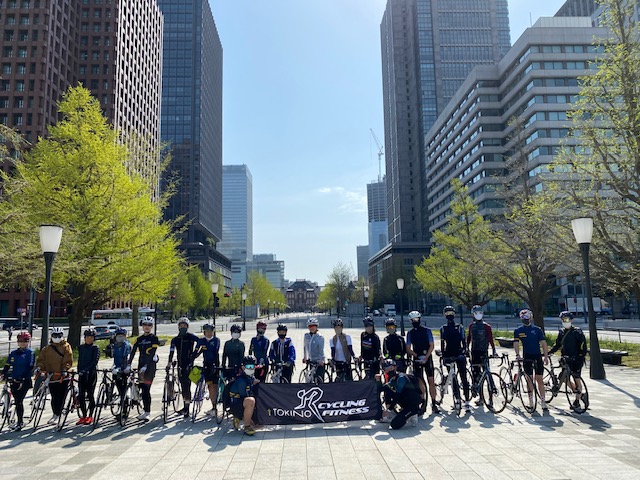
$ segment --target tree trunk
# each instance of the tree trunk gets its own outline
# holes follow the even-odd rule
[[[87,303],[82,298],[78,298],[72,302],[72,311],[69,320],[69,331],[67,339],[73,349],[79,348],[84,318],[84,313]]]
[[[139,336],[139,302],[133,302],[132,305],[132,336],[136,337]]]

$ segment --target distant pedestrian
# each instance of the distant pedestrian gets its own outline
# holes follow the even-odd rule
[[[12,339],[13,330],[13,326],[10,326],[8,329],[8,338],[10,342]]]

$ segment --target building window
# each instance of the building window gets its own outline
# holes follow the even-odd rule
[[[22,114],[14,114],[13,121],[13,125],[18,126],[22,126],[23,124],[23,118]]]
[[[21,92],[25,90],[25,83],[23,80],[19,80],[17,81],[16,82],[16,86],[15,91],[19,91]]]
[[[18,49],[18,57],[21,58],[27,58],[27,48],[25,47],[21,47],[19,48]]]
[[[16,69],[18,74],[26,74],[26,64],[22,63],[17,65],[17,69]]]
[[[10,75],[12,72],[12,68],[11,64],[3,64],[2,69],[3,76],[4,75]]]

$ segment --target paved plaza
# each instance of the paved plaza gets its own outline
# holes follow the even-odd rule
[[[480,406],[459,418],[452,412],[450,403],[445,403],[443,413],[423,416],[417,426],[391,432],[387,424],[365,421],[309,426],[269,426],[250,437],[234,431],[231,424],[225,421],[221,426],[204,417],[196,423],[176,417],[165,426],[159,417],[163,371],[159,370],[153,390],[152,421],[143,425],[134,420],[123,429],[108,417],[101,427],[92,432],[90,427],[72,425],[60,433],[46,426],[33,435],[29,427],[21,432],[0,434],[0,479],[154,479],[225,478],[248,479],[384,479],[457,478],[467,480],[480,478],[501,479],[640,479],[640,370],[607,365],[607,381],[587,380],[590,393],[591,410],[581,415],[570,413],[562,396],[556,397],[545,415],[539,410],[531,416],[518,407],[517,400],[501,414],[495,416]],[[305,329],[302,324],[289,328],[301,359],[302,338]],[[345,329],[353,336],[356,354],[359,348],[359,329]],[[160,366],[165,366],[169,348],[161,347]],[[271,322],[266,336],[275,337],[275,324]],[[321,323],[326,340],[332,332]],[[253,330],[242,334],[247,345]],[[222,342],[229,338],[229,332],[220,333]],[[101,367],[110,366],[110,361],[102,360]],[[43,422],[51,416],[47,410]]]

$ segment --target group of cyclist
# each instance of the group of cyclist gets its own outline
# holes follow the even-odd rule
[[[200,338],[189,332],[189,318],[178,319],[178,335],[171,340],[167,370],[176,366],[185,407],[178,412],[188,417],[191,398],[191,371],[198,356],[203,356],[202,374],[207,385],[212,408],[206,414],[213,417],[217,414],[219,378],[222,374],[229,385],[229,406],[234,417],[234,427],[243,419],[247,435],[255,432],[252,418],[255,407],[254,385],[265,381],[270,368],[272,373],[277,372],[285,382],[290,382],[296,359],[296,351],[286,325],[277,325],[277,338],[271,343],[265,335],[267,326],[262,320],[256,324],[256,335],[251,339],[247,355],[240,325],[231,325],[231,339],[225,342],[220,360],[220,341],[212,324],[202,326],[204,337]],[[344,322],[339,318],[332,321],[334,333],[329,342],[331,357],[329,361],[338,376],[352,381],[352,362],[364,366],[366,377],[377,380],[386,406],[382,421],[390,421],[392,428],[402,428],[407,422],[415,424],[419,414],[424,413],[430,395],[432,413],[438,413],[433,355],[435,347],[432,331],[421,323],[421,312],[413,311],[408,314],[412,325],[405,338],[398,334],[396,319],[390,318],[385,321],[386,335],[382,341],[376,333],[373,320],[369,317],[364,318],[364,330],[360,336],[360,357],[355,354],[351,337],[344,333]],[[69,384],[73,361],[71,348],[59,326],[51,331],[51,341],[40,353],[37,360],[29,345],[31,338],[25,331],[18,334],[18,348],[11,353],[1,375],[9,380],[16,408],[16,421],[12,428],[18,432],[24,425],[24,398],[31,387],[34,370],[40,380],[48,374],[53,415],[48,423],[56,424]],[[449,366],[455,362],[463,389],[466,411],[470,409],[470,387],[466,372],[467,357],[471,362],[473,383],[477,382],[490,347],[495,357],[496,350],[491,326],[483,320],[483,308],[477,305],[472,308],[473,321],[465,333],[463,325],[455,323],[455,308],[447,305],[442,312],[447,322],[440,329],[440,349],[444,365]],[[549,362],[549,354],[558,350],[571,359],[571,370],[579,376],[587,350],[584,333],[572,324],[573,315],[569,312],[561,312],[562,327],[555,345],[549,350],[541,329],[532,323],[532,311],[525,309],[518,314],[523,324],[514,330],[514,346],[517,359],[523,359],[525,371],[538,382],[538,392],[544,392],[543,365]],[[151,406],[151,387],[157,370],[159,339],[152,331],[155,319],[146,316],[140,323],[143,331],[132,346],[127,339],[127,331],[119,327],[114,334],[112,375],[121,397],[124,393],[136,353],[138,357],[137,369],[143,407],[138,420],[149,421]],[[100,350],[94,345],[96,330],[88,328],[78,352],[78,399],[81,416],[77,424],[92,424]],[[316,366],[316,378],[323,379],[326,362],[325,341],[316,318],[310,318],[304,338],[302,363]],[[548,408],[541,393],[540,403],[543,410]]]

